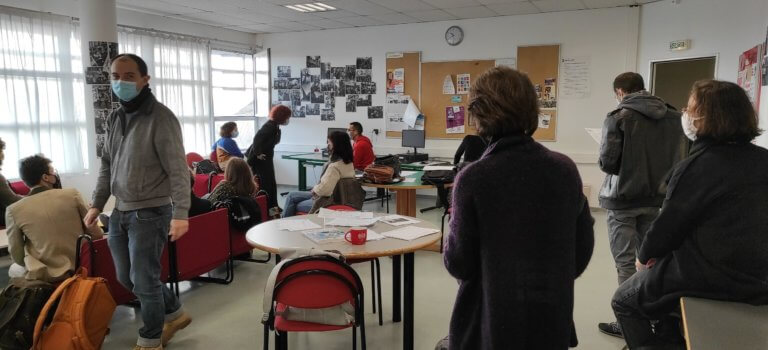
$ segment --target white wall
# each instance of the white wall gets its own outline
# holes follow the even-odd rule
[[[557,142],[544,142],[545,146],[568,155],[578,163],[584,183],[592,187],[591,204],[596,205],[596,194],[604,176],[596,166],[598,146],[584,131],[584,127],[600,127],[605,114],[616,105],[610,85],[617,74],[635,68],[639,9],[626,7],[608,9],[490,18],[443,22],[275,34],[260,36],[263,47],[271,49],[273,72],[280,65],[291,65],[293,73],[305,66],[305,55],[320,55],[323,62],[329,62],[334,66],[355,64],[355,57],[373,56],[373,75],[378,92],[373,99],[373,105],[383,105],[385,97],[383,92],[385,81],[385,53],[400,51],[422,51],[422,61],[502,58],[516,57],[516,46],[544,44],[561,44],[561,57],[591,56],[591,97],[584,99],[559,100]],[[318,117],[291,120],[291,124],[284,129],[280,151],[311,151],[317,145],[323,145],[327,127],[346,127],[350,121],[360,121],[371,138],[377,153],[401,153],[400,139],[387,139],[382,133],[377,137],[369,132],[375,128],[385,131],[384,120],[370,120],[361,112],[345,113],[344,98],[337,99],[335,122],[321,122]],[[460,141],[454,140],[427,140],[427,152],[434,156],[452,156]],[[296,162],[279,161],[277,166],[278,182],[284,184],[296,184]],[[460,25],[465,31],[465,40],[457,47],[449,47],[443,39],[445,30],[451,25]]]

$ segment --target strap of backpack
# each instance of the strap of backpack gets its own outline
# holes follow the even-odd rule
[[[214,172],[212,172],[208,174],[207,187],[207,193],[211,193],[212,189],[211,187],[212,187],[213,178],[216,173]]]
[[[34,349],[39,342],[42,332],[43,325],[55,303],[60,299],[66,289],[80,278],[87,277],[88,273],[86,268],[80,267],[73,277],[67,279],[61,284],[56,289],[45,304],[38,317],[35,324],[33,336],[33,344],[32,349]]]
[[[87,234],[83,234],[78,237],[76,245],[76,249],[75,266],[76,269],[80,267],[81,263],[81,258],[82,240],[85,239],[88,241],[89,249],[91,255],[90,256],[91,268],[94,269],[93,263],[95,251],[94,252],[92,237]],[[88,276],[87,273],[86,271],[86,276]]]

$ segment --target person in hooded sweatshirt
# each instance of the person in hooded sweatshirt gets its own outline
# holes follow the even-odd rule
[[[599,166],[606,176],[599,195],[600,206],[606,210],[610,249],[614,259],[620,285],[636,272],[635,262],[638,250],[648,229],[657,216],[665,197],[667,180],[675,164],[684,158],[687,153],[689,145],[681,126],[681,113],[658,97],[652,95],[645,90],[642,76],[631,71],[617,76],[612,84],[619,105],[607,115],[603,125],[599,159]],[[609,335],[622,337],[621,327],[615,322],[598,324],[599,331]]]

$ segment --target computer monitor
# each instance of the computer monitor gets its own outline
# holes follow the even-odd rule
[[[345,133],[347,132],[347,128],[328,128],[327,131],[327,136],[329,136],[334,132],[339,131]]]
[[[425,147],[425,130],[402,130],[402,147],[414,147],[414,154],[417,154],[416,149]]]

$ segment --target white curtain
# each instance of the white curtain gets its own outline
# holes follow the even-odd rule
[[[60,173],[82,173],[88,169],[88,147],[84,106],[84,89],[78,28],[69,17],[27,12],[0,6],[0,138],[6,143],[3,173],[9,179],[18,178],[18,162],[21,158],[40,153],[51,159]]]
[[[211,135],[209,67],[210,63],[210,50],[208,41],[195,38],[187,38],[170,34],[149,32],[120,27],[118,35],[119,49],[120,53],[134,53],[146,60],[151,78],[150,85],[156,98],[176,114],[181,124],[186,152],[196,152],[204,155],[208,154],[212,143]]]

